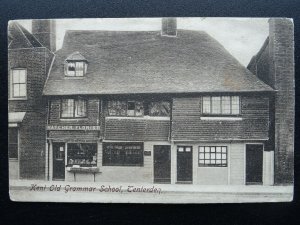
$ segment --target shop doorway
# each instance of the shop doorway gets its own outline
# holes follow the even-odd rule
[[[65,143],[53,143],[53,180],[64,180],[65,178]]]
[[[193,176],[192,170],[193,166],[192,157],[192,146],[178,146],[177,149],[177,182],[182,183],[192,183],[192,174]]]
[[[262,184],[263,172],[263,145],[261,144],[247,144],[246,147],[246,184]]]
[[[155,145],[154,148],[154,182],[157,183],[171,183],[171,153],[170,148],[172,148],[168,145]]]

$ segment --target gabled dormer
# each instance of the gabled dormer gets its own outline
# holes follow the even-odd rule
[[[88,61],[86,59],[81,53],[77,51],[71,54],[66,58],[65,63],[65,76],[68,77],[82,77],[86,74],[87,70]]]

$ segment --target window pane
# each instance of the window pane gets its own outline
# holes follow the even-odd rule
[[[149,105],[149,115],[152,116],[170,116],[170,103],[166,101],[162,101],[164,102],[151,102]]]
[[[221,160],[216,160],[216,164],[221,164]]]
[[[210,153],[205,153],[205,159],[210,159]]]
[[[202,153],[199,154],[199,159],[204,159],[204,154]]]
[[[219,153],[216,154],[216,159],[221,159],[221,154]]]
[[[190,147],[186,147],[185,151],[186,149],[186,152],[191,152],[191,148]]]
[[[9,154],[9,158],[18,158],[18,132],[17,128],[9,128],[8,131],[8,146]]]
[[[143,102],[137,101],[136,104],[136,116],[143,116],[144,114]]]
[[[80,99],[76,101],[75,102],[75,117],[86,117],[86,100]]]
[[[222,114],[230,114],[230,96],[222,96]]]
[[[71,143],[69,144],[68,145],[68,158],[67,156],[68,165],[72,165],[89,166],[96,166],[97,164],[97,144],[91,143]]]
[[[20,83],[20,79],[19,70],[12,70],[12,82],[13,84],[18,83]]]
[[[133,144],[127,143],[125,144],[117,143],[115,144],[104,144],[103,159],[103,165],[108,166],[138,166],[142,166],[143,164],[143,149],[141,144]]]
[[[216,152],[221,152],[221,147],[216,147]]]
[[[76,62],[76,76],[83,76],[84,70],[84,62]]]
[[[184,148],[183,147],[179,147],[178,150],[179,152],[183,152],[184,150]]]
[[[212,97],[212,113],[215,114],[220,114],[221,112],[221,107],[220,109],[221,105],[220,106],[221,102],[221,97]]]
[[[215,150],[216,152],[215,147],[211,147],[211,152],[215,152]]]
[[[19,72],[19,83],[26,83],[26,74],[25,70],[18,70]]]
[[[232,105],[231,103],[232,110],[232,114],[240,114],[240,103],[239,96],[232,96],[231,99]]]
[[[19,97],[20,95],[20,85],[18,84],[14,84],[13,87],[13,97]]]
[[[127,106],[127,116],[134,116],[135,114],[135,102],[133,101],[128,101]]]
[[[210,147],[205,147],[205,152],[210,152]]]
[[[67,74],[70,76],[75,76],[75,63],[71,62],[68,63]]]
[[[200,152],[204,152],[204,147],[201,147],[199,148]]]
[[[210,101],[210,97],[203,97],[203,108],[202,106],[203,110],[203,113],[211,113],[210,108],[211,108],[210,103],[211,105]]]
[[[211,159],[215,159],[216,158],[216,154],[215,153],[211,153]]]
[[[199,160],[200,165],[201,164],[204,164],[204,160]]]
[[[19,96],[22,97],[26,97],[26,84],[20,84],[19,87]]]
[[[73,116],[74,104],[74,100],[72,99],[63,99],[62,102],[62,111],[61,116],[64,117],[73,117],[74,115]]]
[[[226,153],[227,149],[227,147],[222,147],[222,153]]]

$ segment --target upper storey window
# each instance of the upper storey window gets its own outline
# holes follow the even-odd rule
[[[65,75],[69,77],[82,77],[86,74],[87,70],[87,61],[79,52],[75,52],[73,53],[67,57],[65,65]]]
[[[202,112],[203,114],[216,115],[239,115],[240,113],[240,97],[238,96],[206,96],[202,98]]]
[[[12,69],[11,72],[11,97],[17,99],[23,99],[27,97],[27,80],[26,69]]]

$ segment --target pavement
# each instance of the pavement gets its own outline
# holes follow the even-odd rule
[[[30,180],[10,180],[10,197],[12,201],[33,202],[84,202],[107,203],[235,203],[258,202],[289,202],[293,200],[293,186],[273,186],[251,185],[204,185],[182,184],[167,184],[131,183],[81,182],[52,181]]]

